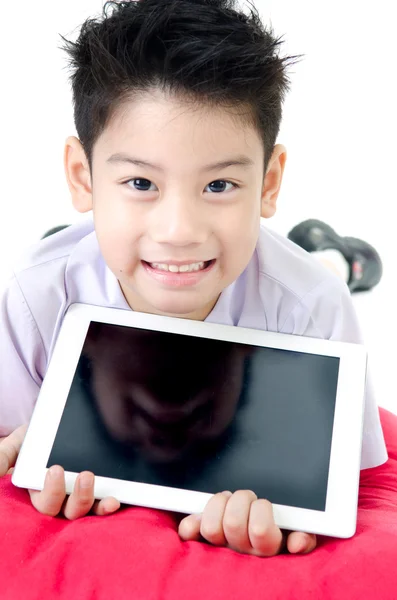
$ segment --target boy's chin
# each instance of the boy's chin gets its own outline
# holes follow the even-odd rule
[[[194,294],[187,293],[181,290],[171,292],[149,293],[149,290],[139,290],[136,286],[134,292],[119,281],[121,288],[130,307],[135,311],[171,317],[183,318],[199,320],[204,320],[211,311],[217,302],[218,296],[212,300],[203,298],[201,294]]]
[[[181,299],[179,300],[174,299],[166,300],[164,297],[156,302],[150,303],[152,308],[147,311],[148,312],[165,316],[190,319],[203,320],[208,316],[216,302],[216,301],[206,304]]]
[[[204,320],[211,310],[205,308],[207,307],[197,306],[186,306],[172,305],[168,304],[156,307],[156,314],[172,317],[181,318],[193,319],[200,320]]]

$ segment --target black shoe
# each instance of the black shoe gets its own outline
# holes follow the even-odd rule
[[[332,228],[322,221],[310,219],[303,222],[294,227],[288,234],[288,238],[304,249],[309,252],[313,252],[331,249],[338,250],[344,257],[348,263],[350,268],[350,275],[348,285],[351,292],[365,291],[369,290],[378,284],[382,276],[383,269],[381,260],[378,253],[371,245],[357,238],[339,236]]]
[[[57,226],[49,230],[43,235],[41,239],[44,239],[66,228],[70,226],[68,225],[60,225],[62,226]]]

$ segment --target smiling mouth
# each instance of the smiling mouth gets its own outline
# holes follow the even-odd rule
[[[186,263],[182,264],[168,263],[152,262],[142,261],[145,265],[152,269],[156,271],[169,272],[174,274],[183,273],[190,273],[207,270],[215,261],[215,259],[213,259],[209,261],[205,261]]]

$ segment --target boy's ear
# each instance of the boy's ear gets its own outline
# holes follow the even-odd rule
[[[264,218],[270,218],[275,214],[277,206],[277,199],[279,194],[287,156],[286,148],[282,144],[277,144],[274,149],[268,165],[263,185],[261,201],[261,216]]]
[[[72,202],[74,207],[77,211],[83,213],[92,210],[92,185],[89,164],[85,152],[81,143],[76,137],[72,136],[66,140],[64,154],[64,165],[68,186],[72,196]]]

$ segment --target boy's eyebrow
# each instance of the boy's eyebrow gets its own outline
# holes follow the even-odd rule
[[[213,171],[232,166],[239,166],[246,168],[254,165],[254,161],[248,157],[243,155],[235,157],[229,159],[206,165],[199,170],[204,171]],[[109,157],[106,162],[111,163],[127,163],[139,166],[148,167],[159,171],[164,172],[164,168],[144,160],[135,158],[123,153],[116,153]]]

